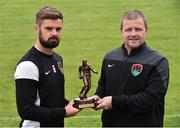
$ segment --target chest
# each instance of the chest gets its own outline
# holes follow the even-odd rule
[[[41,92],[45,93],[44,92],[48,93],[52,95],[53,93],[53,96],[55,92],[60,93],[64,94],[63,93],[64,89],[64,79],[63,66],[61,60],[56,59],[52,58],[44,58],[42,59],[41,60],[42,64],[41,62],[40,73],[40,92]]]
[[[113,95],[113,94],[116,95],[120,93],[129,94],[135,94],[138,92],[144,91],[145,87],[146,88],[153,66],[146,64],[139,63],[135,62],[119,61],[115,61],[113,62],[106,62],[104,65],[104,71],[106,82],[106,88],[107,92],[108,92]]]

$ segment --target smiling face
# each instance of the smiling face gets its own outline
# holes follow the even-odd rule
[[[145,42],[146,32],[147,34],[147,27],[146,29],[145,24],[142,18],[138,17],[140,18],[130,20],[124,19],[122,23],[122,27],[121,32],[123,39],[124,39],[125,47],[128,51],[129,54],[130,52],[130,51],[139,47]]]

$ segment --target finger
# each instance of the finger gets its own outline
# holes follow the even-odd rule
[[[100,99],[97,95],[96,97],[95,95],[94,100],[99,101]]]
[[[103,101],[103,99],[99,99],[97,102],[97,104],[101,104]]]
[[[97,105],[96,108],[97,109],[103,109],[104,108],[104,104],[102,103],[101,103]]]
[[[70,100],[69,105],[73,106],[74,102],[72,100],[71,102]]]

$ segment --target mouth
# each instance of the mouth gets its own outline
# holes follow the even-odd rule
[[[48,40],[56,41],[58,39],[52,38]]]
[[[52,37],[47,40],[51,41],[57,41],[59,39],[56,37]]]
[[[129,40],[134,41],[139,40],[139,38],[129,38]]]
[[[136,42],[140,39],[130,39],[128,40],[132,42]]]

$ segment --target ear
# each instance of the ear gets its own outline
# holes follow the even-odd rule
[[[146,32],[145,34],[147,35],[148,32],[148,28],[145,28]]]
[[[148,32],[148,27],[144,28],[146,29],[146,32]]]
[[[122,37],[123,32],[121,28],[120,27],[120,31],[119,32]]]
[[[36,33],[39,33],[40,28],[38,24],[34,24],[34,29]]]

